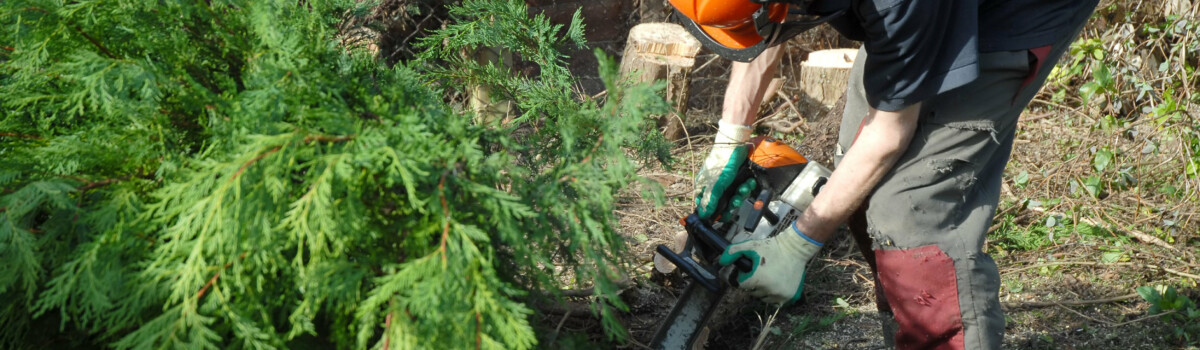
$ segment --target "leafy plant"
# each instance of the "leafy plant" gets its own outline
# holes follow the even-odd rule
[[[338,44],[337,23],[345,13],[366,13],[356,1],[217,0],[196,2],[15,0],[0,2],[0,106],[0,297],[0,348],[24,347],[34,318],[58,317],[63,333],[82,332],[114,348],[282,348],[316,336],[340,348],[530,348],[538,341],[529,321],[532,300],[554,299],[562,288],[594,286],[597,312],[612,338],[624,336],[612,313],[622,307],[613,278],[622,274],[623,238],[615,232],[613,209],[618,191],[635,180],[638,162],[664,153],[647,133],[654,126],[641,116],[667,110],[652,86],[618,86],[613,61],[602,56],[601,75],[610,88],[605,101],[575,95],[559,48],[583,44],[580,16],[565,28],[528,14],[523,2],[468,0],[452,10],[454,22],[432,36],[421,59],[389,67],[363,51]],[[518,105],[519,117],[508,124],[478,125],[446,101],[467,83],[489,84]],[[518,75],[495,66],[470,64],[454,55],[479,45],[505,46],[541,68],[534,75]]]
[[[788,315],[789,319],[792,323],[790,334],[794,337],[800,338],[808,334],[821,331],[828,328],[838,321],[846,317],[848,313],[840,311],[833,314],[821,317],[805,315]]]
[[[1099,94],[1104,94],[1113,92],[1115,88],[1114,80],[1108,66],[1100,63],[1093,71],[1093,80],[1082,85],[1079,89],[1079,93],[1084,102],[1087,103],[1091,101],[1093,97]]]
[[[1200,333],[1200,310],[1194,301],[1181,294],[1172,286],[1143,286],[1136,289],[1139,295],[1151,305],[1147,313],[1153,315],[1161,314],[1160,320],[1173,326],[1172,332],[1174,336],[1182,342],[1189,344],[1200,344],[1200,337],[1196,336]]]

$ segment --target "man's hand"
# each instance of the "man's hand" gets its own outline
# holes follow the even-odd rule
[[[718,199],[733,183],[739,169],[748,158],[749,146],[747,142],[752,131],[749,127],[732,123],[720,122],[714,146],[705,161],[696,178],[697,202],[697,211],[701,219],[709,220],[713,217],[719,204]]]
[[[748,290],[752,295],[772,304],[790,304],[799,300],[802,294],[807,262],[822,248],[823,244],[813,240],[802,233],[793,225],[790,229],[780,233],[774,237],[758,240],[753,240],[730,245],[720,257],[718,263],[724,266],[729,266],[743,256],[753,261],[753,269],[749,272],[741,272],[738,278],[740,288]]]

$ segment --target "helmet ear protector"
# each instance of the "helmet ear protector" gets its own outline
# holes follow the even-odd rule
[[[843,0],[669,0],[677,14],[684,18],[683,26],[706,47],[723,57],[740,62],[750,62],[768,48],[779,44],[806,31],[843,15],[849,7],[848,1]],[[806,18],[788,21],[793,16]]]

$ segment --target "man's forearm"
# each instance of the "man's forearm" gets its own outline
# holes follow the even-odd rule
[[[845,155],[827,183],[796,223],[798,229],[813,239],[824,243],[832,237],[836,230],[861,204],[906,150],[915,130],[921,104],[919,103],[896,112],[880,111],[872,109],[863,122],[863,126],[854,144]]]
[[[768,86],[778,69],[782,52],[781,45],[767,49],[753,61],[748,63],[736,62],[732,64],[728,87],[725,93],[722,112],[722,121],[742,125],[751,125],[756,119],[758,109]]]

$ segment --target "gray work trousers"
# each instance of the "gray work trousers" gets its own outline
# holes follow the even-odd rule
[[[882,315],[895,315],[891,327],[885,323],[885,337],[892,336],[897,349],[1000,349],[1006,323],[998,297],[1000,278],[995,260],[981,250],[999,200],[1003,171],[1010,156],[1019,115],[1040,89],[1055,64],[1089,18],[1094,5],[1076,19],[1076,29],[1048,47],[1026,50],[982,53],[979,57],[980,75],[975,81],[923,102],[916,132],[907,150],[848,224],[875,275],[877,302]],[[851,74],[839,138],[837,161],[852,145],[868,109],[862,79],[866,50],[860,50]]]

